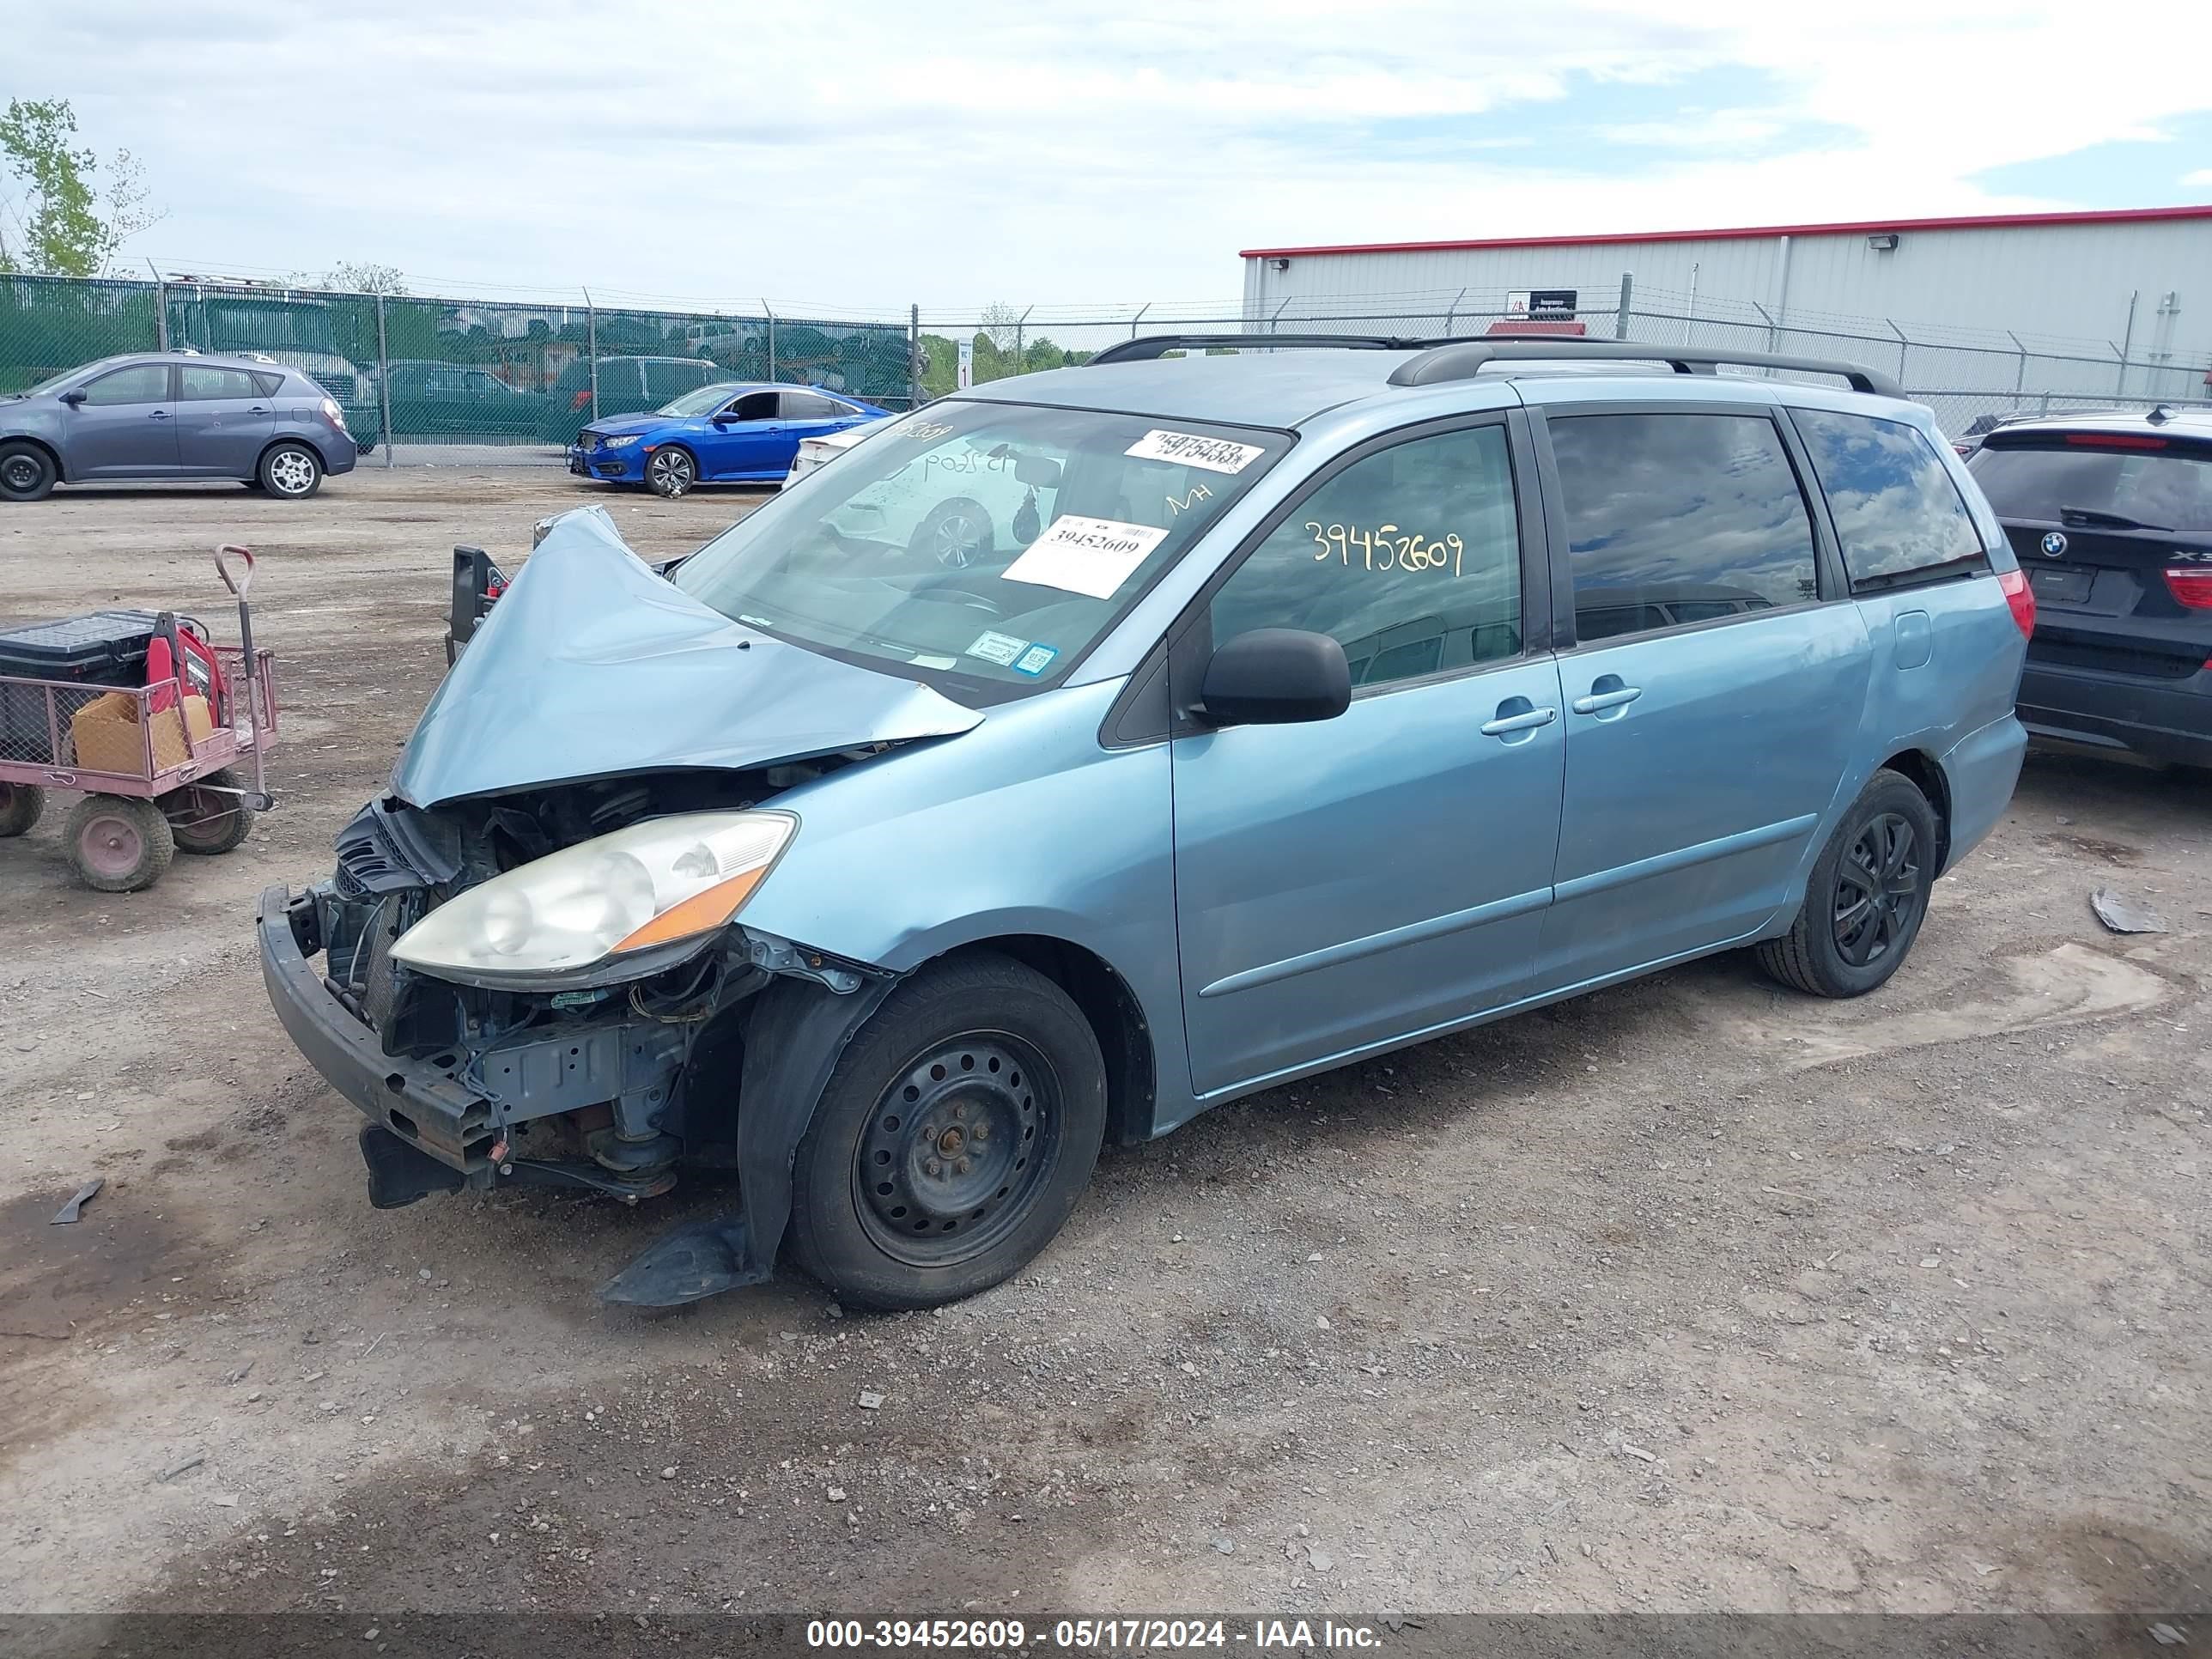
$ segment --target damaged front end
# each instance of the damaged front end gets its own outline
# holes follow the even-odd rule
[[[299,894],[275,886],[261,896],[264,970],[279,1018],[317,1069],[368,1119],[361,1137],[372,1204],[397,1208],[435,1192],[526,1184],[594,1191],[631,1202],[669,1192],[684,1167],[744,1170],[745,1133],[774,1112],[749,1086],[764,1070],[750,1047],[785,1001],[834,1011],[807,1024],[835,1051],[890,987],[888,976],[735,923],[555,988],[526,988],[458,982],[410,965],[394,949],[422,920],[493,878],[650,817],[722,805],[740,810],[844,758],[830,757],[735,777],[627,780],[426,810],[387,798],[366,806],[340,835],[335,875]],[[760,1252],[726,1239],[675,1282],[659,1272],[608,1287],[617,1299],[667,1303],[766,1278],[782,1227],[765,1232]]]
[[[746,1212],[679,1231],[602,1289],[611,1300],[666,1305],[768,1277],[788,1217],[790,1161],[839,1051],[891,988],[891,975],[744,926],[738,912],[800,825],[780,795],[915,739],[964,731],[979,717],[918,687],[815,657],[744,629],[670,588],[629,554],[599,514],[557,523],[435,697],[394,771],[392,793],[364,807],[339,835],[334,874],[305,890],[264,890],[258,914],[264,979],[280,1021],[315,1068],[368,1119],[361,1138],[374,1205],[393,1208],[434,1193],[527,1183],[595,1192],[631,1202],[669,1192],[684,1165],[736,1170]]]

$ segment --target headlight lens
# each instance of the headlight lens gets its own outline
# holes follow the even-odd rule
[[[487,984],[523,986],[550,979],[573,980],[603,967],[619,969],[627,957],[696,938],[726,926],[759,884],[796,830],[797,820],[787,812],[739,811],[684,814],[644,822],[541,858],[484,882],[430,913],[393,945],[393,957],[431,975]]]
[[[610,449],[617,449],[629,447],[639,442],[641,434],[604,437],[600,447]]]

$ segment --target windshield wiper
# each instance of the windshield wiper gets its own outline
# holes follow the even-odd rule
[[[2095,509],[2070,506],[2062,506],[2059,510],[2061,522],[2073,527],[2080,527],[2160,532],[2170,532],[2172,527],[2145,523],[2125,515]]]

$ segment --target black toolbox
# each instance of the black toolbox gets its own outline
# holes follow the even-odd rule
[[[144,684],[149,647],[159,623],[156,612],[112,609],[0,629],[0,680],[30,679],[93,686],[135,688]],[[37,764],[56,764],[49,729],[46,692],[38,688],[0,684],[0,757]],[[69,714],[86,699],[70,696],[61,712],[64,743]]]

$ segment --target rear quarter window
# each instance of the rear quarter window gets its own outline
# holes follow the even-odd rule
[[[1854,414],[1799,408],[1790,413],[1807,447],[1833,520],[1844,563],[1854,589],[1872,581],[1888,586],[1901,578],[1951,574],[1986,562],[1986,551],[1966,504],[1929,439],[1910,423]]]

